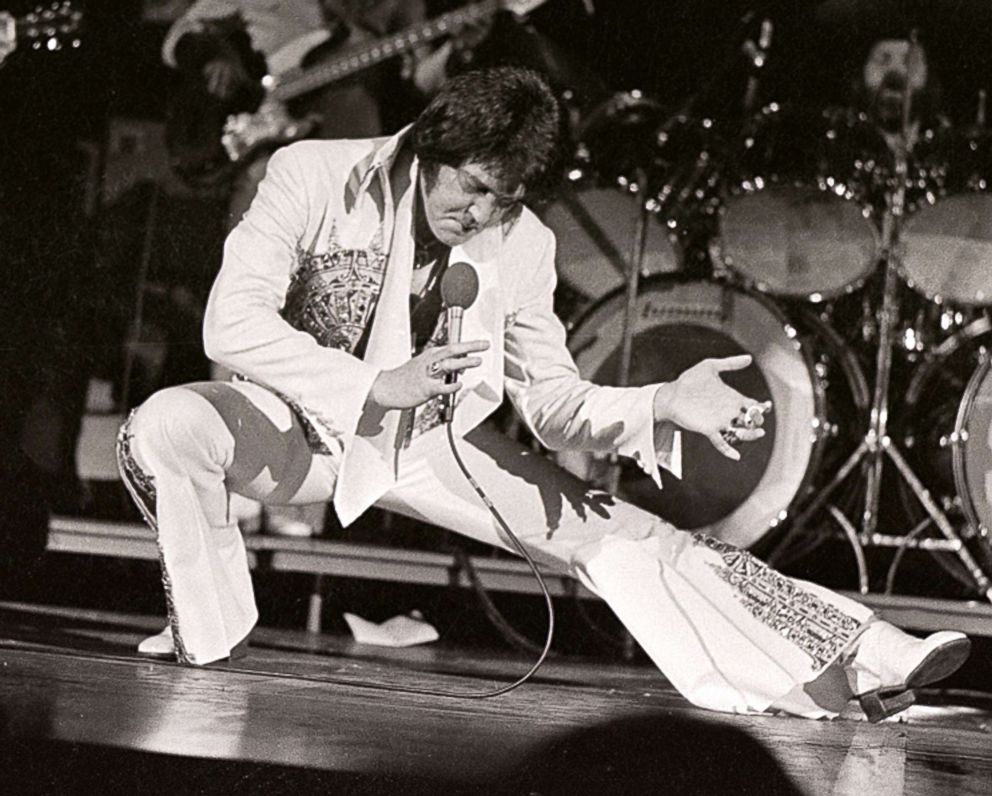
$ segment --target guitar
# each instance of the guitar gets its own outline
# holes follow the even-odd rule
[[[19,42],[23,42],[33,50],[40,51],[59,51],[67,41],[71,48],[80,47],[80,40],[74,37],[82,23],[82,12],[74,8],[72,2],[65,0],[47,5],[38,5],[29,13],[16,18],[0,14],[0,26],[6,21],[8,32],[3,36],[5,47],[0,49],[0,53],[7,54],[15,50]],[[0,63],[4,60],[0,54]]]
[[[504,9],[521,18],[548,0],[480,0],[393,34],[351,46],[312,67],[292,69],[277,76],[265,74],[259,82],[260,100],[254,111],[228,114],[218,135],[227,163],[220,163],[218,158],[193,164],[185,160],[182,152],[173,152],[173,161],[179,173],[188,176],[194,172],[201,181],[208,181],[213,169],[222,169],[246,160],[255,152],[265,147],[284,144],[305,137],[311,133],[315,125],[313,120],[293,118],[285,105],[292,100],[354,75],[474,23],[489,18]]]

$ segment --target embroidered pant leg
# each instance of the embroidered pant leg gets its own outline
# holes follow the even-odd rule
[[[122,475],[157,536],[176,651],[183,662],[203,664],[226,657],[254,626],[257,616],[244,542],[228,510],[229,493],[282,504],[309,503],[330,499],[338,467],[331,456],[313,455],[295,413],[275,394],[255,384],[209,382],[169,388],[155,394],[133,413],[118,439]]]
[[[789,707],[781,700],[796,687],[816,679],[854,639],[872,614],[867,608],[819,586],[784,577],[741,550],[705,536],[680,531],[659,518],[587,486],[545,458],[491,430],[481,427],[457,443],[468,468],[538,563],[556,571],[570,573],[604,599],[674,686],[695,705],[723,711],[750,712]],[[378,503],[382,507],[417,517],[485,542],[511,549],[510,543],[458,469],[443,433],[431,432],[414,440],[400,459],[399,484]]]

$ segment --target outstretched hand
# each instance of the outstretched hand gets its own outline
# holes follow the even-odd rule
[[[744,369],[752,363],[751,355],[739,355],[720,359],[711,358],[703,360],[682,373],[675,382],[660,385],[655,395],[654,407],[656,420],[668,420],[685,429],[704,435],[720,453],[733,460],[740,460],[740,453],[735,447],[738,443],[753,441],[763,437],[765,433],[761,427],[764,414],[771,409],[771,402],[757,402],[726,384],[719,375],[724,372]]]
[[[461,383],[447,383],[444,378],[449,374],[459,374],[466,369],[479,366],[483,360],[479,357],[469,355],[486,350],[490,346],[488,341],[476,340],[429,348],[396,368],[383,370],[373,383],[370,395],[371,400],[381,406],[391,409],[403,409],[416,407],[437,396],[454,393],[461,388]]]

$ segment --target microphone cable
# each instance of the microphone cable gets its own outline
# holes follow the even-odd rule
[[[547,608],[548,621],[545,642],[537,659],[527,672],[511,683],[497,688],[483,691],[454,691],[441,689],[419,688],[367,683],[348,683],[353,686],[393,692],[450,698],[483,699],[502,695],[518,687],[531,678],[545,660],[550,650],[554,631],[554,608],[549,590],[536,564],[488,496],[469,471],[457,449],[452,429],[452,422],[454,410],[454,396],[447,395],[443,415],[449,446],[455,461],[464,476],[518,553],[525,559],[538,582]],[[479,287],[478,275],[470,263],[458,262],[446,267],[440,282],[441,297],[445,306],[458,313],[448,317],[448,337],[457,340],[460,336],[461,313],[475,301]],[[457,325],[457,329],[451,329],[452,325]]]
[[[548,587],[535,562],[486,493],[471,474],[458,451],[450,423],[445,423],[449,447],[460,470],[505,534],[514,548],[527,562],[541,589],[547,610],[548,620],[545,641],[537,659],[525,673],[509,684],[492,689],[476,691],[462,691],[404,686],[388,684],[299,675],[284,675],[277,673],[249,671],[244,673],[273,675],[279,677],[342,685],[355,688],[447,698],[479,700],[503,695],[521,686],[531,678],[545,661],[549,653],[553,638],[555,619],[553,603]]]

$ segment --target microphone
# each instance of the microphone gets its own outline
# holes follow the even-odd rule
[[[448,345],[460,342],[462,321],[464,310],[473,304],[478,294],[479,282],[476,270],[466,262],[456,262],[448,267],[443,274],[440,285],[442,300],[445,307]],[[453,420],[455,404],[455,394],[446,394],[444,398],[442,414],[444,422],[450,424]],[[451,384],[457,382],[458,372],[450,372],[445,375],[445,383]]]

